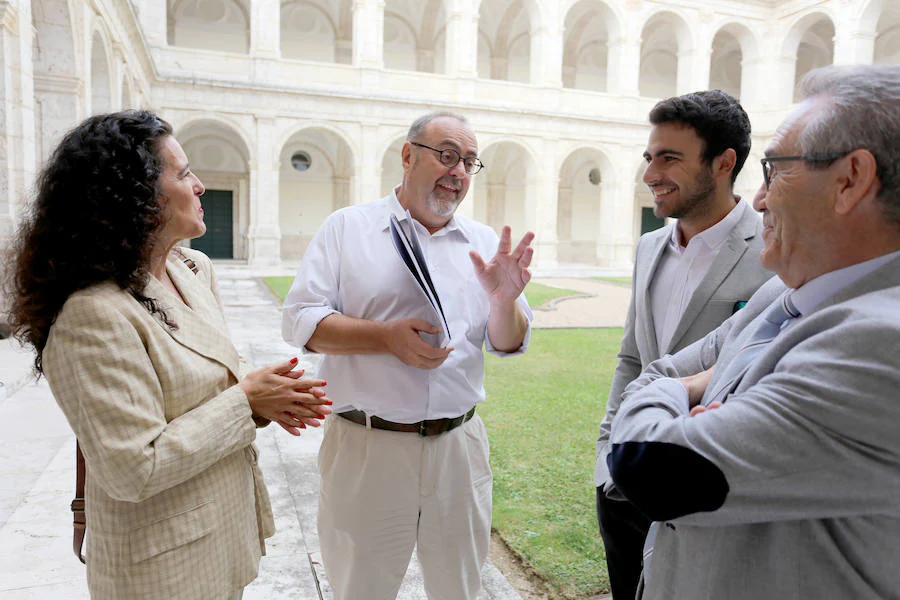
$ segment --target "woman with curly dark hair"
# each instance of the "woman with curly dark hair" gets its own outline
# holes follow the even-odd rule
[[[19,231],[15,246],[11,323],[18,338],[34,346],[36,370],[46,376],[55,397],[80,442],[86,462],[87,572],[92,599],[150,598],[211,599],[239,598],[245,585],[255,578],[265,539],[274,532],[271,510],[253,443],[256,427],[273,420],[295,435],[330,412],[321,380],[301,379],[295,359],[239,375],[239,356],[229,339],[210,261],[200,252],[175,247],[177,242],[205,233],[200,197],[205,188],[192,171],[170,125],[148,110],[92,116],[65,136],[39,178],[37,196]]]

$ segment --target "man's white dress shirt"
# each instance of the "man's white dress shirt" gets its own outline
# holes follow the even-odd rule
[[[710,269],[721,247],[726,241],[733,228],[739,223],[746,210],[753,210],[747,204],[738,198],[734,208],[719,222],[692,237],[686,246],[681,245],[679,225],[674,226],[650,287],[651,308],[658,347],[662,353],[667,347],[695,291]]]
[[[444,228],[431,235],[419,222],[413,221],[452,335],[449,345],[454,348],[445,362],[436,369],[424,370],[409,366],[390,354],[325,355],[317,375],[327,381],[327,391],[335,412],[357,409],[390,421],[410,423],[422,420],[460,416],[485,398],[483,345],[494,355],[508,355],[494,349],[486,333],[490,307],[488,297],[478,281],[468,253],[473,248],[487,261],[495,255],[500,239],[488,226],[455,215]],[[391,213],[403,223],[407,219],[394,191],[379,201],[343,208],[328,217],[307,249],[299,271],[283,306],[283,339],[303,348],[322,319],[336,311],[346,316],[378,321],[389,321],[401,318],[420,318],[440,326],[422,291],[418,288],[392,244],[389,227]],[[530,339],[532,314],[523,294],[518,300],[529,326],[522,346],[514,354],[524,353]],[[430,343],[436,343],[436,336],[425,336]]]

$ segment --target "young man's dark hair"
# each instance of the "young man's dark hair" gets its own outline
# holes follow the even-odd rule
[[[665,123],[679,122],[692,127],[704,142],[703,161],[709,163],[727,149],[732,147],[736,154],[736,163],[731,175],[732,184],[741,170],[749,153],[751,145],[751,127],[748,115],[734,97],[720,90],[710,90],[691,93],[663,100],[656,104],[649,114],[650,124],[657,125]]]

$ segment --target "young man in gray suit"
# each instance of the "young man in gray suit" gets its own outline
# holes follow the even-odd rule
[[[900,67],[894,66],[829,67],[811,72],[800,86],[804,98],[778,129],[763,158],[764,182],[753,202],[765,222],[762,264],[779,274],[754,294],[746,307],[711,334],[677,354],[655,361],[628,389],[612,427],[609,466],[617,488],[654,521],[655,543],[644,572],[644,599],[897,599],[900,587],[900,455],[900,368],[900,116]]]
[[[632,297],[613,381],[597,445],[597,464],[595,475],[598,520],[605,547],[613,598],[633,600],[641,572],[642,549],[650,521],[613,487],[606,465],[610,427],[625,388],[652,360],[679,350],[709,333],[735,312],[772,274],[760,266],[762,221],[759,215],[733,192],[733,184],[750,151],[750,122],[744,110],[733,97],[716,89],[666,99],[658,103],[648,116],[652,127],[644,156],[647,165],[642,179],[654,195],[654,215],[678,219],[673,224],[642,236],[638,243],[632,285]]]

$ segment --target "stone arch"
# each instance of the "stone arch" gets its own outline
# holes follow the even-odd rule
[[[94,114],[107,113],[113,111],[113,95],[112,86],[113,82],[111,56],[108,40],[102,29],[97,28],[92,37],[90,61],[90,89],[91,107],[90,112]]]
[[[741,23],[731,22],[720,27],[714,36],[712,42],[712,52],[710,60],[710,74],[709,89],[721,89],[739,99],[746,99],[746,89],[745,85],[746,75],[744,68],[745,63],[755,61],[758,57],[758,45],[756,39],[750,29]]]
[[[654,13],[645,21],[641,36],[642,41],[641,48],[639,90],[640,96],[663,98],[673,96],[678,93],[680,79],[684,77],[681,57],[688,55],[693,48],[693,37],[688,23],[679,15],[670,11],[662,10]]]
[[[510,138],[500,138],[490,142],[479,154],[486,167],[474,180],[469,193],[474,189],[475,193],[472,209],[475,218],[499,232],[504,225],[509,225],[514,233],[534,230],[534,224],[537,164],[533,151],[520,141]]]
[[[571,151],[563,161],[559,173],[557,211],[557,238],[558,242],[557,259],[561,263],[597,264],[601,253],[602,225],[604,214],[610,212],[614,194],[614,169],[605,152],[596,147],[582,146]]]
[[[280,10],[280,29],[281,58],[298,59],[349,64],[353,55],[349,37],[345,38],[340,30],[341,8],[347,2],[323,2],[315,0],[282,0]]]
[[[478,53],[479,77],[528,83],[531,78],[531,42],[539,20],[539,8],[536,4],[536,0],[482,0],[478,8],[479,20],[479,41]],[[490,70],[486,72],[482,71],[485,65],[490,65]],[[483,35],[485,43],[480,42]],[[486,57],[485,52],[491,52]]]
[[[167,33],[169,45],[226,52],[249,53],[250,43],[250,19],[249,0],[167,0]]]
[[[38,166],[45,160],[65,132],[76,124],[80,111],[82,82],[76,63],[74,25],[67,0],[33,0],[31,4],[34,35],[32,44],[32,67],[34,79],[36,159]]]
[[[183,147],[191,165],[192,170],[204,184],[207,190],[203,200],[207,224],[207,234],[191,241],[191,246],[199,248],[217,258],[248,258],[247,241],[250,225],[249,209],[250,205],[250,166],[252,158],[247,141],[238,128],[219,117],[204,117],[190,120],[176,129],[175,135]],[[230,255],[212,254],[208,249],[213,240],[227,238],[230,232],[231,250]],[[211,226],[214,220],[221,222],[222,228]],[[227,215],[231,218],[224,222]]]
[[[354,156],[351,147],[343,137],[331,128],[313,125],[296,130],[284,143],[279,154],[279,224],[281,231],[281,260],[297,260],[301,258],[313,236],[328,215],[340,208],[350,205],[355,175]],[[299,159],[295,168],[293,159],[296,155]]]
[[[618,19],[612,9],[602,0],[579,0],[570,7],[566,14],[564,23],[563,58],[562,81],[564,87],[592,90],[604,92],[609,90],[607,80],[610,42],[620,36]]]
[[[785,39],[782,49],[783,56],[794,56],[793,101],[797,102],[799,98],[799,83],[808,72],[816,68],[832,64],[834,55],[834,43],[835,27],[832,18],[824,12],[815,12],[804,15],[794,23]]]
[[[434,73],[442,72],[445,60],[438,43],[442,33],[446,27],[447,10],[443,0],[427,0],[423,1],[403,0],[387,0],[384,9],[384,59],[386,68]]]

